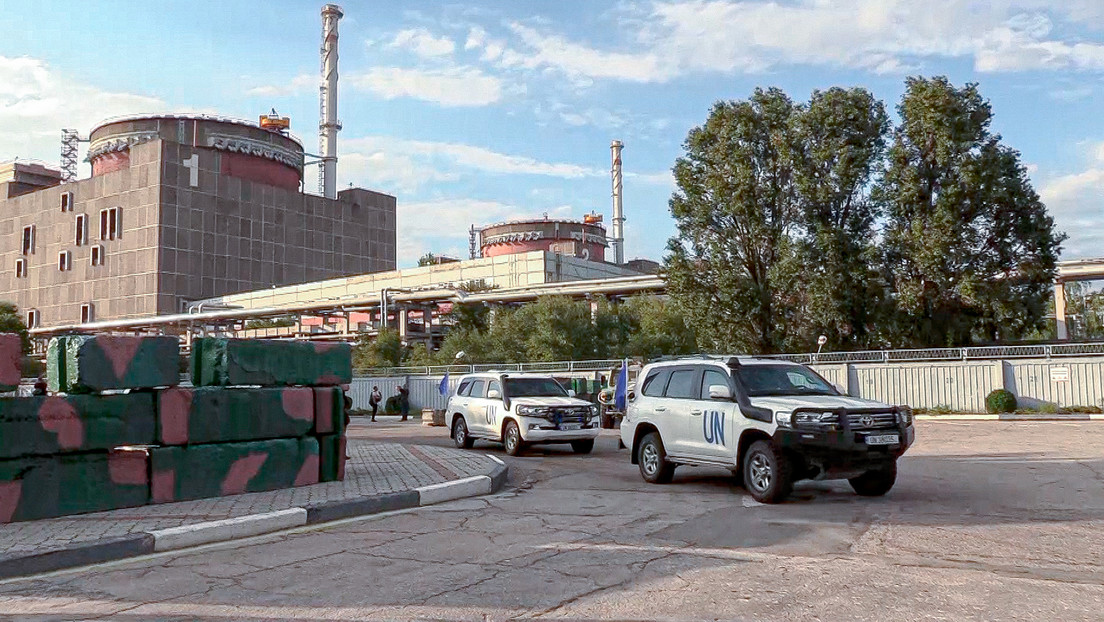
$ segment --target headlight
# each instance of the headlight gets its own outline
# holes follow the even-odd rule
[[[831,428],[839,424],[839,418],[837,414],[833,412],[799,412],[794,414],[792,419],[794,427]]]
[[[590,416],[593,417],[598,416],[599,412],[599,408],[595,405],[591,405],[590,408]]]
[[[788,412],[778,412],[776,415],[776,421],[779,426],[786,427],[791,427],[792,423],[791,421],[792,417],[792,413]]]
[[[913,425],[913,414],[910,408],[905,407],[897,410],[897,419],[899,424],[906,427]]]
[[[517,408],[517,414],[524,416],[541,416],[541,407],[528,405],[519,405]]]

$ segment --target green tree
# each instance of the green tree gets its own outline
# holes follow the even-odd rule
[[[30,352],[31,346],[28,330],[17,306],[8,302],[0,302],[0,333],[14,333],[20,336],[22,348],[24,354]]]
[[[650,359],[665,355],[680,355],[691,354],[698,351],[695,330],[685,315],[671,299],[657,296],[636,296],[626,300],[619,308],[621,316],[625,318],[628,329],[625,344],[618,356],[630,356]]]
[[[783,348],[787,325],[795,311],[792,307],[775,304],[781,290],[790,288],[796,250],[789,237],[800,217],[791,159],[796,150],[794,120],[799,108],[781,91],[757,89],[748,101],[717,102],[704,125],[691,130],[684,144],[685,153],[674,165],[677,188],[669,203],[679,234],[668,243],[667,271],[669,292],[699,330],[699,340],[706,349],[763,353]]]
[[[426,253],[419,258],[417,264],[420,267],[434,265],[438,263],[438,258],[435,254],[431,253]]]
[[[957,89],[945,77],[908,79],[898,110],[902,122],[895,130],[884,180],[874,193],[885,212],[884,255],[898,313],[897,325],[889,330],[896,345],[955,346],[973,342],[1018,338],[1041,326],[1055,272],[1055,263],[1064,235],[1056,231],[1052,220],[1031,185],[1017,152],[1002,144],[1000,136],[989,132],[993,110],[973,83]]]
[[[809,102],[794,118],[796,145],[793,155],[794,177],[801,213],[799,262],[794,266],[802,286],[796,289],[802,294],[804,313],[797,338],[803,348],[815,347],[817,335],[826,334],[830,350],[874,345],[885,290],[878,270],[875,225],[878,214],[877,204],[869,198],[870,185],[880,166],[889,124],[884,104],[864,88],[833,88],[826,91],[814,91]]]
[[[398,331],[390,328],[382,328],[374,339],[368,334],[361,335],[353,349],[353,365],[356,370],[362,371],[374,368],[399,366],[403,361],[404,349]]]

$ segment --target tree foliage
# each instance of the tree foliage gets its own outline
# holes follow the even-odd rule
[[[30,352],[31,345],[27,327],[21,315],[17,306],[8,302],[0,302],[0,333],[14,333],[19,335],[21,340],[22,350],[24,354]]]
[[[972,83],[958,90],[944,78],[910,78],[898,110],[901,120],[887,149],[890,124],[883,104],[862,88],[815,91],[807,103],[795,103],[779,89],[757,89],[747,101],[717,102],[703,125],[690,131],[674,168],[677,188],[669,204],[679,232],[668,244],[667,270],[670,293],[698,329],[699,345],[706,349],[759,353],[814,348],[819,334],[827,336],[830,348],[949,345],[1023,337],[1041,328],[1060,244],[1063,239],[1031,186],[1018,154],[988,131],[993,112]]]

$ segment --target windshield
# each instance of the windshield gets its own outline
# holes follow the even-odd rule
[[[510,378],[505,381],[507,395],[512,398],[545,396],[564,397],[568,395],[562,386],[552,378]]]
[[[800,395],[836,395],[837,391],[828,383],[814,372],[802,366],[796,365],[786,365],[757,364],[740,366],[736,371],[737,375],[750,397]]]

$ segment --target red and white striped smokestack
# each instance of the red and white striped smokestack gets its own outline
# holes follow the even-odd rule
[[[327,4],[321,10],[322,22],[321,72],[320,95],[319,152],[322,160],[319,172],[319,190],[326,198],[337,199],[337,132],[342,128],[337,116],[338,61],[338,22],[343,16],[342,8],[334,4]]]
[[[612,168],[611,166],[613,211],[611,232],[614,249],[614,263],[619,265],[624,264],[624,217],[622,203],[622,162],[621,155],[624,143],[615,139],[611,144]]]

